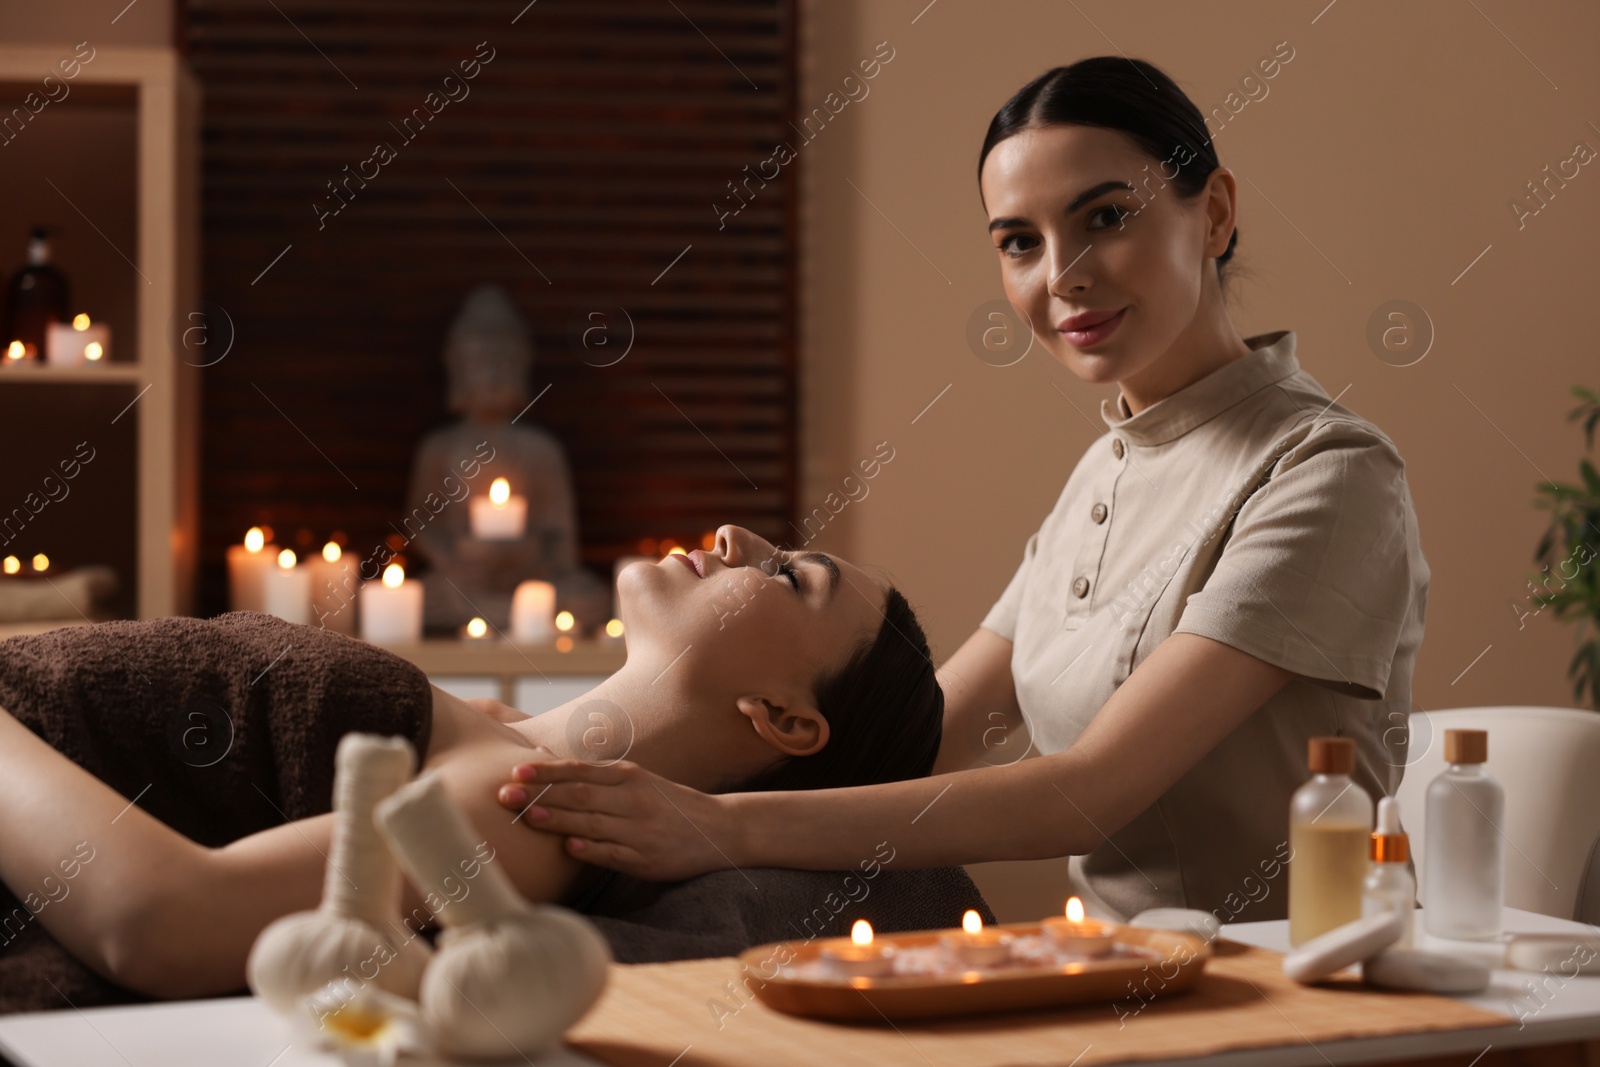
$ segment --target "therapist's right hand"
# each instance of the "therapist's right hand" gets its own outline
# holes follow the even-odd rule
[[[682,785],[626,760],[600,765],[580,760],[564,759],[519,764],[512,769],[512,780],[498,788],[497,801],[533,829],[566,836],[565,850],[575,859],[650,881],[675,881],[711,871],[738,866],[738,824],[726,799]]]

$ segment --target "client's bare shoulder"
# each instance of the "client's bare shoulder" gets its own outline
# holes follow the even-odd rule
[[[478,860],[499,865],[526,899],[539,903],[557,902],[568,897],[587,867],[565,854],[560,836],[529,832],[496,800],[495,791],[507,778],[513,764],[550,757],[546,750],[535,748],[532,742],[510,726],[494,720],[467,702],[433,687],[433,724],[421,770],[437,774],[451,799],[460,807],[477,835]],[[404,892],[404,911],[409,917],[416,907],[428,911],[408,880]]]

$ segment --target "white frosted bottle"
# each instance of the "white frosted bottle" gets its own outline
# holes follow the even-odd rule
[[[1495,938],[1501,932],[1504,889],[1505,848],[1501,828],[1504,810],[1504,789],[1483,769],[1487,756],[1487,731],[1458,729],[1445,731],[1444,748],[1448,767],[1430,783],[1426,796],[1426,829],[1423,907],[1424,929],[1431,935],[1452,939],[1479,940]]]

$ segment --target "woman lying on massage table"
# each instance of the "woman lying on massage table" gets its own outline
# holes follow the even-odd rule
[[[845,561],[814,553],[781,551],[740,527],[720,528],[714,550],[629,566],[619,580],[620,614],[626,626],[628,657],[623,668],[585,696],[531,719],[493,701],[464,702],[434,687],[422,769],[436,773],[523,895],[538,902],[570,900],[602,872],[565,855],[559,837],[527,833],[495,800],[494,789],[507,765],[530,758],[628,759],[700,791],[815,788],[884,782],[929,774],[939,746],[943,702],[922,630],[902,595]],[[36,920],[92,970],[120,984],[156,997],[184,999],[242,989],[247,954],[258,932],[275,917],[319,904],[333,816],[318,813],[209,848],[183,836],[54,749],[9,712],[0,708],[0,877],[19,898],[34,891],[78,841],[91,842],[94,858],[77,869],[70,892],[39,910]],[[393,670],[415,672],[408,663],[349,639],[282,624],[290,642],[315,638]],[[404,882],[400,909],[413,927],[432,919],[413,886]],[[88,628],[126,643],[151,622]],[[187,664],[173,662],[161,669],[182,672]],[[264,623],[264,616],[222,616]]]

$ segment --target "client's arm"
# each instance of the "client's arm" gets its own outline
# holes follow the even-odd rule
[[[842,870],[872,856],[879,842],[891,841],[901,864],[910,868],[997,860],[1042,858],[1087,853],[1143,810],[1292,677],[1290,672],[1209,638],[1180,632],[1161,643],[1115,692],[1072,748],[1040,758],[880,785],[811,791],[705,795],[650,774],[628,762],[601,767],[565,760],[518,773],[528,784],[502,786],[501,801],[509,804],[516,789],[543,794],[523,818],[535,827],[569,835],[568,849],[590,862],[654,879],[677,878],[732,865]]]
[[[155,997],[180,998],[229,992],[245,986],[245,960],[258,932],[276,916],[316,907],[320,901],[334,817],[331,813],[286,823],[213,849],[186,839],[55,750],[8,712],[0,713],[0,877],[37,918],[67,949],[104,977]],[[523,895],[533,901],[560,900],[581,864],[562,853],[558,838],[526,834],[484,789],[510,760],[527,757],[526,745],[478,744],[447,753],[432,767],[484,842]],[[407,880],[402,879],[402,912],[413,929],[432,920],[431,912]]]

